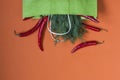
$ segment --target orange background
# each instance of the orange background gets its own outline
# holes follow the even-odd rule
[[[120,0],[98,0],[98,19],[102,22],[98,24],[96,24],[91,22],[92,25],[103,26],[101,27],[105,28],[109,30],[109,32],[105,32],[103,31],[99,33],[91,31],[85,36],[86,41],[87,40],[97,40],[101,41],[105,40],[105,43],[101,45],[90,47],[85,48],[78,51],[74,54],[69,53],[73,47],[79,43],[79,41],[77,41],[74,45],[69,42],[64,43],[60,43],[56,46],[54,46],[53,40],[52,40],[48,31],[46,30],[44,41],[44,47],[45,51],[41,52],[37,44],[37,32],[36,32],[30,36],[23,38],[18,37],[14,35],[13,30],[14,32],[14,28],[18,32],[24,31],[30,29],[37,21],[38,20],[34,20],[22,21],[22,0],[1,0],[0,3],[0,80],[120,80],[120,40],[119,36],[120,32]]]

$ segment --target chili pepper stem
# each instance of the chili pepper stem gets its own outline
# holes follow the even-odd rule
[[[106,41],[101,41],[103,42],[99,42],[96,44],[102,44]]]
[[[30,16],[32,17],[26,17],[22,20],[24,21],[28,20],[34,17],[35,16]]]
[[[14,30],[14,34],[17,36],[21,36],[15,31],[17,30]]]
[[[108,32],[108,30],[103,28],[101,28],[101,32],[102,31]]]

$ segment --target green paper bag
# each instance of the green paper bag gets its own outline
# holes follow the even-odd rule
[[[79,15],[77,14],[86,15],[97,17],[97,0],[23,0],[23,18],[28,17],[34,16],[36,17],[40,17],[40,15],[44,15],[57,14],[72,14]]]

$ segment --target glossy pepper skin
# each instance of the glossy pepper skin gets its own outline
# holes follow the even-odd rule
[[[99,32],[103,29],[93,26],[83,23],[82,23],[86,29],[88,29],[98,32]]]
[[[89,41],[83,42],[79,44],[72,49],[71,53],[73,53],[82,48],[95,45],[100,44],[104,43],[103,42],[99,42],[95,40],[93,40]]]
[[[42,22],[42,18],[40,19],[39,20],[35,26],[27,31],[19,33],[16,33],[16,31],[14,31],[15,34],[20,37],[25,37],[32,34],[33,33],[39,28]]]
[[[83,17],[92,21],[96,23],[99,23],[99,21],[95,18],[92,16],[83,16]]]
[[[98,32],[103,31],[101,30],[108,32],[108,30],[106,29],[100,28],[93,26],[83,23],[82,23],[86,29],[89,29],[93,31]]]
[[[48,20],[48,17],[46,16],[44,17],[43,18],[41,25],[39,26],[38,39],[38,44],[41,51],[44,51],[43,46],[43,34],[45,26]]]
[[[80,15],[80,16],[90,20],[96,23],[99,23],[99,21],[95,18],[92,16]]]

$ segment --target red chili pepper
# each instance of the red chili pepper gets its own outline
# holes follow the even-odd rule
[[[35,16],[30,16],[32,17],[27,17],[23,19],[23,21],[33,18]]]
[[[39,28],[38,37],[38,43],[39,47],[41,50],[41,51],[45,50],[43,48],[43,41],[42,43],[43,39],[43,32],[48,19],[47,15],[46,17],[44,17],[42,22]]]
[[[100,28],[93,26],[83,23],[81,24],[83,24],[85,28],[98,32],[101,32],[99,31],[103,30],[107,32],[107,30],[102,28]]]
[[[25,32],[17,33],[16,32],[15,30],[14,32],[17,36],[24,37],[25,37],[31,34],[37,30],[41,24],[42,20],[42,18],[40,19],[39,20],[35,26],[29,30]]]
[[[91,16],[79,15],[81,16],[92,21],[96,23],[99,23],[99,21],[92,16]]]
[[[105,41],[101,42],[99,42],[95,40],[93,40],[89,41],[83,42],[74,47],[71,52],[72,53],[76,52],[77,50],[82,48],[95,45],[100,44],[101,44]]]

